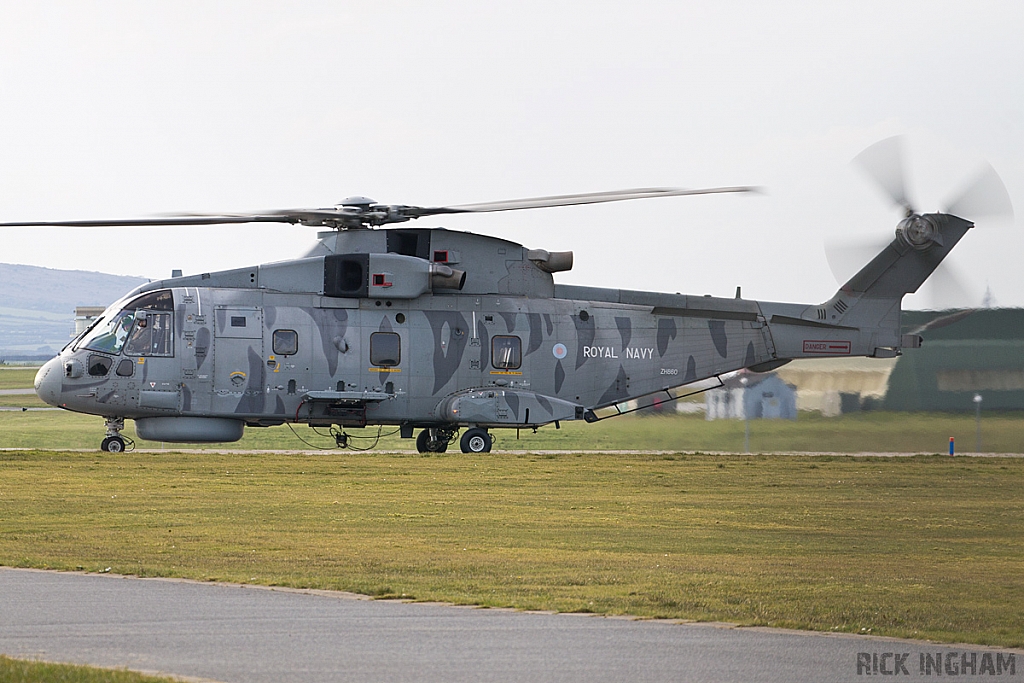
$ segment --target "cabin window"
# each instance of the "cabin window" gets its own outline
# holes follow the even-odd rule
[[[287,356],[296,354],[298,350],[298,335],[296,331],[283,329],[273,331],[273,350],[276,355]]]
[[[108,374],[112,364],[112,360],[109,356],[95,355],[89,355],[88,362],[88,374],[91,376],[105,376]]]
[[[496,336],[492,338],[492,366],[497,369],[518,369],[521,365],[522,358],[521,339],[517,336]]]
[[[125,354],[136,356],[173,356],[172,312],[139,311],[136,317],[135,325],[125,347]]]
[[[397,333],[389,332],[377,332],[370,335],[370,361],[372,365],[384,367],[399,365],[401,358],[401,344],[400,337]]]

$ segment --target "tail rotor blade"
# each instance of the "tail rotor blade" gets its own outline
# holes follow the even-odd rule
[[[824,247],[827,262],[838,284],[842,285],[847,282],[886,247],[890,241],[867,240],[858,242],[842,241],[827,241]]]
[[[1005,185],[993,167],[986,163],[979,173],[947,207],[946,212],[956,216],[971,219],[983,216],[1013,218],[1013,209],[1011,200]]]
[[[930,308],[934,310],[944,310],[958,308],[966,308],[978,305],[978,300],[965,283],[967,279],[951,264],[947,261],[942,261],[925,285],[928,289],[928,296]]]
[[[903,136],[896,136],[879,141],[872,145],[859,154],[854,160],[879,186],[891,199],[894,203],[904,208],[908,213],[913,213],[913,208],[907,194],[903,157]]]
[[[986,164],[949,205],[944,213],[951,214],[946,220],[962,220],[967,226],[978,216],[1013,216],[1011,199],[1005,185],[992,167]],[[916,214],[907,195],[902,135],[879,141],[861,152],[854,160],[884,191],[894,203],[904,208],[909,218]],[[916,305],[926,302],[929,309],[944,309],[977,306],[980,298],[968,284],[970,279],[943,259],[923,284],[921,293],[913,296],[912,300]],[[845,283],[882,251],[886,244],[847,243],[825,243],[826,258],[839,283]],[[901,223],[897,230],[909,235],[914,226]],[[925,249],[931,246],[926,244],[919,247]],[[946,254],[940,253],[939,260]]]

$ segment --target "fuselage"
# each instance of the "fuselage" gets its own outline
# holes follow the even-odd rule
[[[492,427],[538,426],[562,420],[597,419],[595,411],[652,395],[675,398],[677,389],[742,368],[764,371],[795,358],[856,355],[892,358],[909,342],[900,335],[900,303],[904,293],[915,290],[972,224],[954,216],[928,215],[941,239],[915,245],[898,231],[896,239],[826,303],[806,305],[554,284],[553,273],[571,269],[572,254],[527,249],[519,244],[487,236],[436,229],[353,230],[323,233],[319,245],[307,258],[147,283],[110,306],[92,326],[38,372],[35,389],[46,403],[107,418],[108,438],[116,437],[126,418],[133,419],[142,438],[171,441],[231,441],[241,437],[244,426],[268,426],[291,422],[338,426],[399,425],[405,437],[416,427],[430,430],[427,447],[440,448],[462,427],[472,427],[478,437]]]
[[[492,426],[537,425],[582,417],[584,411],[770,359],[768,331],[752,309],[749,322],[651,314],[651,307],[589,300],[486,295],[430,294],[411,299],[371,298],[360,299],[218,287],[171,287],[133,295],[110,307],[96,325],[40,371],[39,392],[45,401],[74,411],[135,419],[162,416],[233,418],[254,426],[296,421],[320,424],[473,425]],[[453,400],[472,392],[498,392],[488,406],[453,413]]]

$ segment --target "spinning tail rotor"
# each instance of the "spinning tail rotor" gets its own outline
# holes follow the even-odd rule
[[[971,222],[980,217],[1013,217],[1012,203],[1005,186],[994,169],[987,163],[970,182],[947,204],[944,211],[932,214],[920,214],[907,189],[904,138],[897,136],[877,142],[859,154],[854,161],[875,183],[894,204],[902,209],[904,217],[896,227],[897,241],[913,249],[922,251],[943,246],[939,224],[947,217],[955,217]],[[889,244],[889,240],[852,244],[826,244],[826,255],[832,272],[840,282],[846,282],[851,275]],[[934,296],[965,305],[972,299],[963,283],[964,278],[955,274],[954,269],[944,262],[935,273],[931,281]]]

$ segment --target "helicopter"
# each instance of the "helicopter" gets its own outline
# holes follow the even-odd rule
[[[595,422],[720,386],[724,375],[743,369],[764,373],[796,359],[860,356],[889,359],[921,344],[921,336],[901,333],[901,298],[918,289],[974,223],[957,215],[957,207],[976,208],[971,191],[944,213],[919,213],[910,205],[900,179],[885,161],[873,175],[904,212],[891,241],[824,303],[802,304],[690,295],[559,284],[553,276],[573,268],[573,252],[549,252],[491,236],[442,228],[391,227],[430,216],[503,211],[704,194],[750,192],[751,186],[699,189],[651,188],[435,207],[381,204],[365,197],[350,197],[334,207],[217,215],[188,214],[153,218],[0,224],[4,226],[163,226],[268,222],[320,227],[317,246],[303,258],[148,282],[125,294],[38,371],[33,386],[47,404],[105,418],[104,452],[120,452],[126,449],[125,419],[133,420],[140,439],[175,443],[237,442],[248,427],[302,424],[331,430],[339,447],[351,446],[345,427],[393,426],[423,453],[444,453],[456,440],[464,453],[489,453],[495,428],[531,429],[572,420]]]

